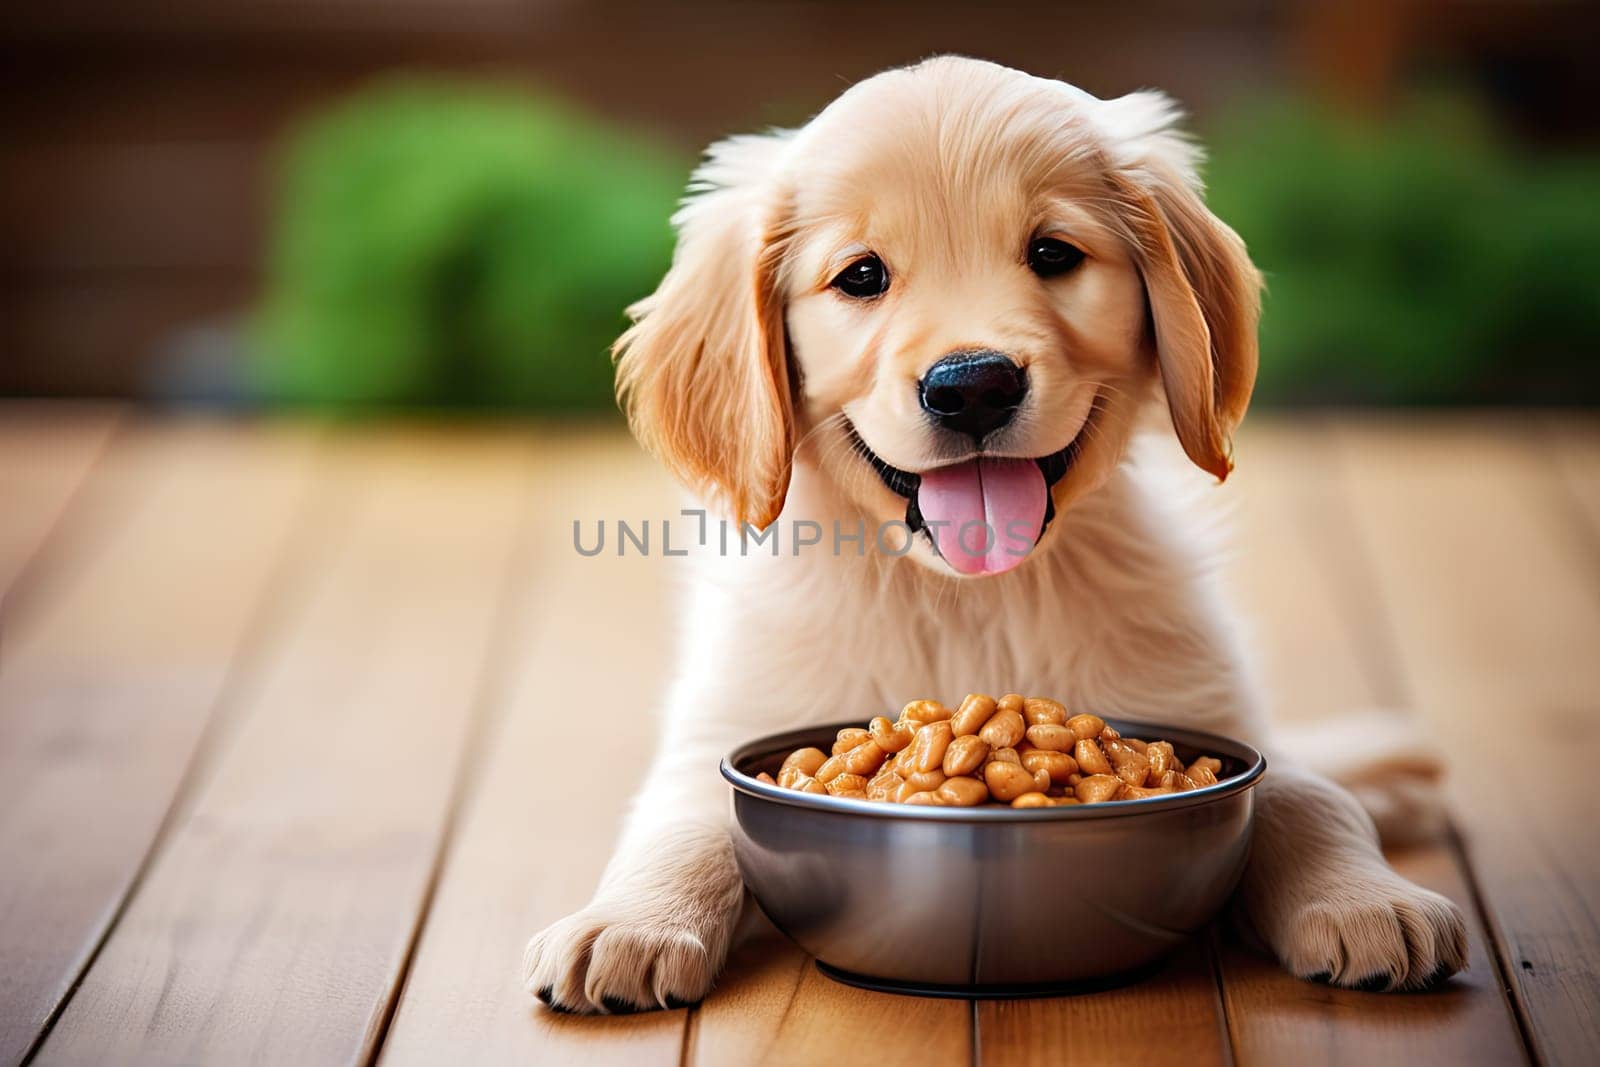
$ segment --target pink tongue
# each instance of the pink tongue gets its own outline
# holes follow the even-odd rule
[[[957,571],[964,574],[998,574],[1017,566],[1032,548],[1042,529],[1048,492],[1041,470],[1031,459],[979,459],[922,473],[917,499],[918,508],[943,558]]]

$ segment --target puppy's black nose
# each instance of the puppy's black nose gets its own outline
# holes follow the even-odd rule
[[[920,384],[921,406],[944,427],[980,440],[987,434],[1009,422],[1026,395],[1027,383],[1023,370],[1005,356],[991,350],[955,352],[929,367]]]

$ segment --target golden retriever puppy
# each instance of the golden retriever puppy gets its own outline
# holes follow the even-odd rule
[[[716,515],[778,532],[776,553],[706,537],[682,620],[682,661],[667,699],[661,747],[592,903],[533,937],[523,960],[526,986],[552,1007],[589,1013],[669,1006],[702,998],[723,963],[743,896],[726,827],[729,802],[716,762],[733,745],[770,731],[871,714],[915,696],[1014,691],[1049,694],[1080,710],[1158,718],[1271,745],[1237,630],[1216,588],[1207,541],[1162,475],[1128,445],[1143,411],[1164,406],[1184,454],[1219,481],[1231,471],[1230,436],[1246,409],[1256,372],[1259,278],[1239,238],[1203,205],[1193,145],[1174,129],[1175,106],[1155,91],[1108,100],[990,63],[947,56],[873,77],[851,88],[803,128],[720,142],[694,177],[672,268],[618,343],[619,386],[637,434]],[[1293,973],[1350,986],[1416,988],[1465,966],[1463,915],[1449,900],[1401,879],[1383,862],[1373,821],[1351,794],[1273,751],[1274,764],[1259,787],[1257,837],[1239,897],[1247,921]],[[826,531],[816,547],[793,531]]]

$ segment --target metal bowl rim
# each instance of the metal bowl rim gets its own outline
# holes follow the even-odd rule
[[[1020,809],[999,805],[964,808],[893,804],[803,793],[762,782],[736,769],[737,764],[755,755],[779,751],[821,733],[859,725],[854,719],[767,735],[737,747],[720,761],[719,771],[736,791],[768,801],[813,811],[896,820],[948,822],[1011,823],[1029,821],[1091,820],[1151,815],[1220,802],[1252,788],[1266,771],[1266,756],[1246,742],[1199,730],[1120,718],[1104,718],[1110,726],[1138,737],[1142,732],[1206,751],[1218,751],[1247,764],[1246,771],[1212,785],[1181,793],[1125,801]]]

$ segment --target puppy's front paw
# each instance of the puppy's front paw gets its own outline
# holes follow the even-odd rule
[[[668,901],[609,904],[599,901],[535,934],[525,950],[521,971],[525,987],[553,1010],[584,1013],[618,1013],[685,1006],[703,999],[724,959],[735,914],[684,915]]]
[[[1383,870],[1346,879],[1329,878],[1304,895],[1289,894],[1275,906],[1269,906],[1265,924],[1258,915],[1258,928],[1285,966],[1298,977],[1366,990],[1422,989],[1466,967],[1466,924],[1460,909],[1448,899]]]

